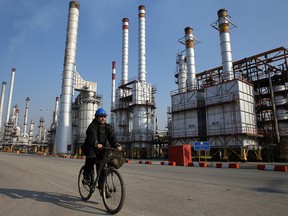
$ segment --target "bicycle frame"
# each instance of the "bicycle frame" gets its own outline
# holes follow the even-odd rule
[[[107,168],[109,169],[108,165],[107,164],[107,160],[104,159],[100,161],[100,166],[98,172],[97,171],[96,158],[95,161],[94,168],[92,168],[96,171],[95,173],[97,174],[95,179],[95,176],[92,177],[94,177],[93,181],[93,185],[92,186],[95,191],[95,188],[98,187],[98,182],[100,177],[103,170],[103,169],[107,170]]]

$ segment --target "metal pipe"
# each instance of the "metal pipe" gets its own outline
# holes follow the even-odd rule
[[[26,99],[25,111],[24,116],[24,125],[23,136],[25,137],[27,136],[27,132],[28,118],[28,111],[30,98],[28,96]]]
[[[185,63],[185,56],[181,54],[179,54],[178,57],[179,66],[178,77],[178,89],[180,93],[186,92],[187,90],[187,71]]]
[[[129,49],[128,51],[129,45],[129,19],[127,18],[123,18],[122,23],[122,73],[121,84],[123,85],[127,83],[128,81],[128,55]]]
[[[270,72],[272,71],[268,70],[267,73],[268,73],[269,83],[271,99],[273,114],[275,125],[275,130],[277,143],[280,143],[280,137],[278,121],[277,116],[275,102],[275,100],[273,88],[271,76]]]
[[[188,90],[190,90],[195,89],[196,85],[195,73],[195,66],[194,47],[194,40],[193,31],[192,27],[186,27],[185,30],[185,37],[186,55],[187,73],[187,84]]]
[[[144,82],[146,82],[146,49],[145,23],[145,6],[141,5],[138,8],[139,13],[138,18],[138,40],[139,38],[138,45],[138,80]]]
[[[64,62],[64,66],[62,82],[62,89],[60,98],[60,102],[58,122],[58,126],[56,132],[56,153],[69,153],[73,152],[72,127],[72,108],[74,72],[75,72],[76,58],[76,50],[78,29],[79,13],[80,4],[75,1],[71,1],[69,5],[69,13],[68,18],[66,40],[66,44]],[[71,148],[68,147],[71,146]]]
[[[30,124],[29,137],[28,144],[32,144],[33,139],[34,125],[34,121],[32,120],[31,119]]]
[[[3,108],[5,95],[6,87],[6,82],[3,82],[2,85],[1,95],[0,104],[0,133],[2,129],[1,130],[2,126],[2,120]]]
[[[12,68],[11,77],[10,86],[8,100],[7,106],[6,121],[5,123],[7,124],[9,121],[10,112],[11,106],[12,97],[14,85],[14,80],[16,69],[14,68]]]
[[[54,127],[57,127],[58,123],[58,119],[59,105],[59,97],[56,97],[55,106],[54,117],[53,121]]]

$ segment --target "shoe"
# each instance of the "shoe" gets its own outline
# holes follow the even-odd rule
[[[83,184],[84,185],[88,185],[89,187],[91,183],[90,176],[87,176],[83,175],[82,185]]]
[[[90,181],[90,175],[84,175],[83,173],[84,180]]]
[[[112,197],[110,193],[107,191],[106,190],[106,195],[105,193],[106,199],[108,199]]]
[[[87,180],[83,179],[82,182],[83,185],[87,185],[90,186],[90,180]]]
[[[106,190],[105,197],[106,195],[106,199],[108,199],[112,197],[110,193]],[[102,197],[103,197],[103,193],[101,189],[99,189],[100,195]]]

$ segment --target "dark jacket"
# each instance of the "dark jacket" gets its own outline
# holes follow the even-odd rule
[[[109,142],[111,147],[118,147],[118,145],[116,142],[116,138],[114,132],[114,131],[111,125],[106,123],[105,124],[101,124],[95,119],[93,119],[93,120],[88,127],[86,131],[86,137],[84,142],[82,146],[82,151],[85,156],[96,156],[95,153],[98,155],[104,153],[104,151],[95,148],[95,144],[101,144],[105,147],[107,147]]]

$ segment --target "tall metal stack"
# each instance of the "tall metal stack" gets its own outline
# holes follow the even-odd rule
[[[9,92],[7,105],[6,118],[4,125],[4,129],[3,138],[4,143],[13,143],[13,137],[15,141],[15,139],[16,133],[14,133],[16,129],[17,125],[18,119],[15,119],[16,118],[18,117],[18,107],[17,109],[17,113],[16,115],[16,110],[14,106],[12,113],[9,111],[11,111],[12,95],[13,95],[14,83],[16,69],[14,68],[12,68],[11,72],[11,76]],[[4,95],[1,97],[4,98]],[[13,120],[14,119],[14,122]]]
[[[3,110],[4,102],[6,87],[6,82],[3,82],[2,85],[1,95],[0,102],[0,135],[2,131],[3,126],[2,128],[2,118]]]
[[[23,136],[25,144],[29,143],[28,142],[27,126],[28,124],[28,117],[29,103],[30,99],[28,96],[26,99],[25,109],[24,118],[24,123]]]
[[[144,158],[148,156],[151,157],[153,136],[155,128],[154,129],[155,119],[155,105],[154,96],[156,89],[152,87],[152,85],[146,82],[146,30],[146,14],[145,7],[141,4],[138,8],[138,47],[138,80],[133,83],[132,92],[132,101],[131,106],[133,114],[133,124],[131,138],[131,142],[134,149],[133,154],[137,154]]]
[[[187,89],[190,90],[195,90],[196,84],[195,73],[196,73],[195,69],[195,65],[194,46],[194,42],[193,29],[190,27],[186,27],[185,30],[185,37],[186,55],[187,73]]]
[[[64,66],[62,78],[62,89],[60,99],[59,113],[58,120],[59,118],[56,134],[56,149],[57,153],[69,153],[73,152],[72,145],[73,142],[72,137],[72,110],[73,88],[73,80],[76,62],[76,50],[78,30],[79,12],[80,4],[75,1],[71,1],[69,5],[69,11],[67,27],[66,44],[64,62]]]
[[[114,128],[115,126],[115,113],[113,111],[115,108],[116,91],[116,63],[114,60],[112,63],[112,80],[111,97],[111,110],[110,123]]]
[[[256,117],[254,104],[253,87],[250,83],[244,81],[236,78],[233,72],[232,55],[229,29],[230,23],[228,13],[226,9],[220,9],[218,12],[218,19],[217,21],[220,38],[220,44],[222,60],[223,74],[223,80],[214,85],[209,85],[204,87],[205,96],[206,116],[207,137],[212,147],[221,149],[221,155],[223,155],[223,160],[228,160],[228,149],[232,149],[235,148],[239,150],[238,153],[243,161],[247,161],[247,151],[251,149],[258,149],[257,132]]]
[[[146,32],[145,27],[145,6],[141,5],[138,8],[138,78],[133,80],[128,81],[128,42],[129,18],[123,18],[122,37],[122,74],[121,83],[116,92],[115,109],[113,111],[116,115],[115,129],[118,140],[124,147],[129,157],[139,158],[152,157],[152,148],[153,136],[155,129],[155,100],[154,95],[156,92],[156,88],[146,82],[146,40],[145,36]]]
[[[172,145],[179,145],[188,143],[192,143],[200,139],[203,134],[205,126],[205,113],[203,109],[198,109],[199,106],[203,108],[204,102],[204,97],[203,92],[197,90],[196,87],[195,70],[195,66],[194,45],[196,41],[193,32],[192,27],[189,26],[184,29],[185,34],[184,37],[177,41],[185,45],[185,50],[181,52],[178,52],[176,61],[177,69],[175,74],[176,82],[178,85],[178,91],[171,91],[171,120]]]
[[[131,110],[129,106],[131,102],[132,93],[131,88],[131,82],[128,83],[128,61],[129,57],[128,53],[129,49],[129,18],[123,18],[122,21],[122,65],[121,82],[119,88],[116,89],[115,97],[115,103],[113,108],[112,106],[112,112],[114,112],[116,117],[114,126],[118,141],[122,144],[125,149],[130,149],[130,141],[131,125],[131,120],[130,116],[131,114]]]
[[[223,70],[224,80],[230,80],[234,78],[233,73],[232,54],[230,38],[230,24],[232,24],[229,20],[228,12],[225,8],[218,10],[218,19],[216,23],[218,23],[218,26],[220,41],[221,54]],[[217,25],[216,28],[217,30]]]
[[[80,4],[76,1],[71,1],[69,5],[69,9],[67,29],[63,76],[62,85],[62,90],[60,98],[59,114],[58,117],[55,142],[51,142],[56,144],[56,153],[72,154],[76,154],[80,153],[80,147],[83,143],[86,136],[86,129],[93,119],[94,115],[102,100],[102,96],[96,94],[97,84],[96,82],[87,81],[82,78],[80,74],[76,69],[76,56],[77,40],[79,16],[79,12]],[[75,102],[72,102],[74,90],[75,90],[81,93],[75,98]]]
[[[8,123],[10,115],[10,111],[11,107],[12,98],[14,86],[14,82],[16,69],[14,68],[12,68],[11,75],[10,86],[8,99],[7,108],[6,119],[5,123]]]

